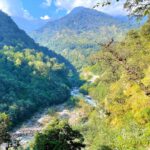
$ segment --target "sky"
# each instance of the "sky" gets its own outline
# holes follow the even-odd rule
[[[97,2],[101,2],[105,0],[0,0],[0,9],[5,12],[9,15],[14,17],[18,17],[23,18],[30,20],[38,19],[45,20],[54,20],[59,18],[67,14],[74,8],[79,6],[83,6],[88,8],[92,8]],[[120,0],[120,2],[116,3],[117,2],[113,3],[111,6],[103,7],[96,8],[100,11],[110,14],[114,16],[122,15],[126,15],[126,13],[123,8],[123,6],[124,0]],[[111,0],[114,1],[116,0]]]

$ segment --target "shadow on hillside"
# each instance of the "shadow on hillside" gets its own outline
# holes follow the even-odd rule
[[[59,63],[64,63],[67,69],[71,70],[72,74],[72,76],[70,80],[71,81],[71,85],[74,86],[79,86],[85,82],[85,81],[80,80],[79,73],[73,64],[68,60],[60,54],[55,53],[54,51],[50,50],[46,47],[42,46],[38,46],[38,49],[36,50],[40,51],[49,56],[52,57],[56,58]]]

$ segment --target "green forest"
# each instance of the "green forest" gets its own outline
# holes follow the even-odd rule
[[[98,10],[99,7],[108,7],[114,4],[119,4],[121,0],[109,1],[109,0],[104,3],[97,2],[92,4],[92,7],[77,7],[68,12],[61,18],[47,22],[44,26],[27,34],[26,32],[19,28],[13,20],[12,16],[0,10],[0,150],[85,150],[150,150],[150,15],[150,5],[149,0],[127,0],[122,4],[131,17],[130,19],[126,16],[112,16]]]
[[[63,64],[58,64],[55,59],[50,58],[42,53],[38,53],[33,50],[27,49],[21,52],[15,50],[15,48],[5,46],[0,52],[0,79],[1,87],[0,85],[1,90],[0,95],[1,98],[0,111],[8,114],[12,122],[17,123],[23,119],[29,117],[33,112],[38,110],[39,107],[45,107],[54,104],[60,103],[66,100],[69,96],[69,83],[67,79],[67,72]],[[61,97],[56,97],[57,94]]]
[[[30,118],[34,113],[43,108],[62,103],[67,100],[70,96],[70,91],[71,85],[69,79],[69,68],[71,68],[71,65],[66,67],[67,60],[66,59],[43,47],[41,47],[32,40],[24,31],[20,30],[10,17],[6,14],[0,11],[0,27],[1,38],[0,61],[0,123],[0,144],[10,140],[10,136],[8,133],[9,130],[16,126],[20,124],[25,120]]]
[[[84,69],[82,74],[82,78],[86,78],[86,81],[93,77],[88,73],[91,72],[99,77],[92,83],[90,82],[85,83],[81,88],[81,92],[87,92],[91,95],[96,99],[99,107],[90,114],[88,124],[86,128],[89,131],[85,132],[87,140],[91,146],[90,149],[104,149],[101,147],[105,147],[109,149],[132,149],[144,150],[149,146],[150,142],[149,138],[150,136],[150,103],[149,105],[150,97],[150,77],[149,73],[150,65],[149,67],[150,61],[150,20],[139,29],[129,31],[123,41],[112,45],[109,47],[104,47],[101,51],[94,55],[90,58],[91,62],[91,66]],[[83,132],[85,130],[83,127]]]
[[[112,37],[116,40],[121,40],[126,32],[130,29],[134,28],[139,26],[139,25],[135,23],[134,19],[128,20],[121,20],[117,18],[111,16],[97,11],[82,7],[78,7],[78,8],[73,9],[68,15],[60,19],[53,22],[50,22],[45,26],[40,29],[35,31],[31,33],[31,38],[32,36],[35,40],[35,41],[62,55],[74,65],[78,70],[88,65],[87,57],[88,57],[92,54],[98,51],[100,48],[98,43],[101,42],[108,42],[111,37]]]

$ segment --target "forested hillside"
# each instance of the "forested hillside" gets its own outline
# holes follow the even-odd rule
[[[131,14],[147,21],[143,25],[136,23],[134,19],[129,20],[127,17],[114,17],[90,8],[78,7],[74,9],[64,17],[57,20],[48,22],[44,27],[31,33],[35,41],[16,25],[14,21],[6,14],[0,10],[0,149],[3,147],[8,150],[79,150],[83,149],[88,150],[150,150],[150,15],[150,4],[149,0],[126,0],[123,5]],[[50,20],[50,13],[58,13],[60,8],[56,5],[57,1],[47,1],[38,7],[38,11],[33,15]],[[102,4],[103,7],[120,2],[118,0],[113,1],[109,0]],[[46,8],[52,9],[47,16],[40,15],[47,12]],[[94,8],[100,7],[101,3],[93,4]],[[21,4],[22,8],[27,13],[29,12]]]
[[[37,47],[37,46],[33,40],[34,39],[32,39],[28,36],[27,35],[23,30],[20,30],[10,17],[6,14],[4,12],[0,11],[0,47],[4,47],[2,46],[6,45],[25,48],[28,46],[28,48],[33,48]]]
[[[68,75],[69,71],[64,64],[57,63],[62,62],[66,63],[67,62],[63,57],[58,55],[51,51],[46,48],[38,46],[24,31],[20,30],[17,26],[12,20],[11,18],[4,13],[0,11],[0,41],[1,39],[0,57],[0,113],[6,113],[9,117],[13,124],[18,123],[28,117],[40,108],[55,104],[61,103],[68,99],[70,94],[69,89],[70,85],[68,79]]]
[[[45,57],[43,53],[38,53],[34,50],[27,49],[22,52],[15,51],[15,48],[5,46],[0,52],[0,86],[1,90],[0,95],[1,99],[0,108],[0,112],[4,112],[8,114],[13,122],[17,123],[22,120],[26,118],[34,112],[38,110],[38,108],[45,107],[54,104],[58,104],[68,99],[69,93],[69,86],[68,88],[69,83],[67,79],[67,71],[64,65],[56,63],[56,60],[49,57]]]
[[[105,42],[114,37],[116,41],[116,39],[121,39],[125,32],[130,28],[137,26],[132,19],[130,21],[127,19],[116,18],[101,12],[91,9],[82,7],[78,7],[74,9],[74,10],[64,17],[58,20],[47,23],[44,27],[32,33],[31,35],[35,40],[37,42],[51,49],[60,54],[61,54],[67,59],[75,66],[79,69],[84,66],[88,66],[88,62],[86,58],[91,54],[92,54],[99,50],[99,42]]]
[[[12,19],[8,15],[1,11],[0,12],[0,48],[4,48],[2,47],[6,45],[8,46],[12,46],[16,48],[15,49],[19,51],[23,51],[23,49],[27,48],[32,49],[36,49],[36,51],[42,52],[50,57],[55,57],[59,63],[65,63],[68,68],[75,72],[74,66],[67,60],[63,57],[61,55],[57,54],[53,51],[52,51],[45,47],[41,46],[40,46],[36,43],[35,43],[33,39],[28,36],[24,31],[18,28],[18,27]]]
[[[82,70],[82,78],[86,79],[88,82],[81,87],[81,91],[88,92],[91,96],[97,100],[98,107],[90,114],[88,124],[83,130],[88,143],[90,145],[90,149],[94,150],[101,149],[116,149],[123,150],[127,149],[138,150],[144,150],[149,148],[150,144],[150,139],[149,141],[150,133],[150,78],[150,19],[146,24],[139,29],[129,31],[125,38],[122,42],[110,44],[110,45],[104,45],[103,50],[92,56],[90,60],[92,65]]]

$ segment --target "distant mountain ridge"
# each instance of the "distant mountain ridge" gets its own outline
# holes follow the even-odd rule
[[[92,9],[81,7],[76,7],[78,8],[74,8],[69,14],[64,17],[61,18],[57,20],[48,22],[46,25],[38,30],[35,31],[40,32],[42,32],[47,29],[55,31],[56,29],[57,31],[59,30],[67,28],[68,29],[76,31],[82,31],[98,29],[99,26],[103,26],[107,24],[108,25],[118,24],[118,26],[122,24],[128,25],[126,23],[126,21],[121,20],[99,11]]]
[[[82,66],[87,64],[87,57],[94,53],[100,49],[98,42],[105,42],[109,41],[113,36],[114,39],[118,39],[120,40],[127,31],[135,26],[134,22],[129,20],[125,18],[125,19],[119,17],[117,18],[96,10],[82,7],[78,7],[73,9],[70,13],[63,17],[57,20],[48,22],[45,26],[31,33],[31,37],[33,37],[37,43],[38,43],[45,46],[62,55],[70,61],[77,68],[82,68]]]

